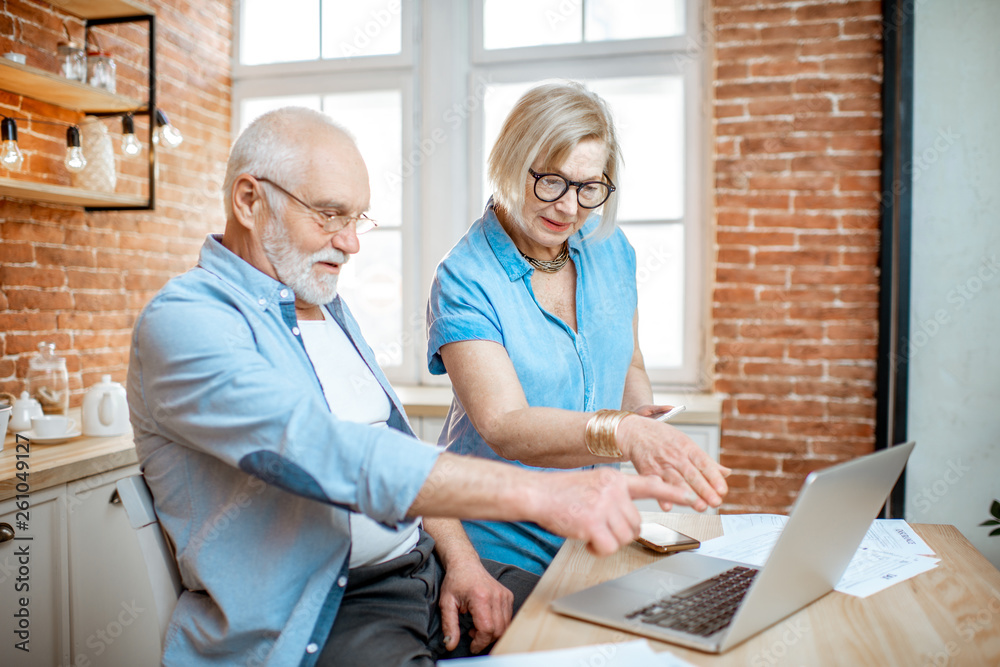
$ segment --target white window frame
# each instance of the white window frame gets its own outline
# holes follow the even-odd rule
[[[398,55],[269,64],[249,66],[240,64],[240,3],[234,3],[232,122],[234,136],[239,131],[242,99],[302,94],[321,95],[396,88],[403,93],[403,164],[414,167],[402,188],[403,290],[403,365],[385,370],[392,383],[448,386],[447,376],[432,376],[427,370],[424,318],[429,287],[438,262],[482,213],[484,156],[483,151],[482,82],[502,83],[557,78],[610,78],[621,73],[626,62],[630,76],[680,74],[684,80],[686,135],[690,139],[685,148],[685,215],[679,222],[685,229],[685,348],[680,369],[647,369],[656,389],[702,389],[702,362],[707,332],[706,255],[708,174],[704,171],[710,154],[703,115],[706,73],[700,0],[685,0],[687,35],[677,37],[488,50],[483,49],[482,0],[414,0],[402,3],[402,52]]]
[[[703,360],[708,332],[706,280],[707,196],[706,156],[711,154],[704,121],[706,66],[702,9],[700,0],[685,0],[685,34],[671,37],[524,47],[490,50],[483,49],[483,0],[473,0],[472,47],[470,82],[483,79],[500,84],[543,79],[614,78],[626,70],[629,76],[676,75],[683,79],[686,145],[684,150],[685,206],[682,218],[644,221],[629,220],[627,224],[674,223],[683,224],[685,244],[684,324],[683,328],[684,346],[681,366],[669,369],[646,368],[656,390],[704,388]],[[469,221],[481,216],[482,186],[486,157],[483,153],[483,117],[475,117],[470,129],[469,150],[470,158],[468,192],[479,194],[470,200]]]

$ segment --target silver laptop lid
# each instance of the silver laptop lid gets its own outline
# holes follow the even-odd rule
[[[913,441],[811,473],[807,478],[790,513],[789,519],[778,541],[735,615],[721,646],[723,651],[777,622],[832,590],[846,569],[871,524],[901,473],[914,446]]]

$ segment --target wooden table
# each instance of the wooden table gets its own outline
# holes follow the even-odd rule
[[[650,639],[654,651],[668,650],[695,665],[748,665],[754,667],[778,665],[807,665],[913,666],[1000,665],[1000,572],[951,525],[914,524],[914,528],[941,560],[936,568],[863,599],[835,591],[718,657]],[[567,541],[494,650],[493,655],[527,652],[634,640],[639,636],[558,615],[548,609],[552,600],[621,575],[661,557],[633,543],[605,560],[592,557],[578,541]],[[644,513],[644,521],[654,520],[703,540],[722,535],[719,516]]]

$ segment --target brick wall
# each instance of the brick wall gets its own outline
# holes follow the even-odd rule
[[[231,3],[222,1],[169,0],[148,2],[157,15],[158,104],[186,139],[177,149],[159,149],[156,211],[88,213],[79,208],[0,199],[0,391],[20,392],[28,361],[40,340],[54,341],[68,362],[73,406],[81,403],[83,391],[107,372],[117,381],[125,381],[131,325],[140,309],[166,280],[193,265],[205,233],[222,230],[220,188],[230,141],[230,77]],[[27,54],[29,64],[56,72],[55,48],[67,29],[77,39],[83,36],[83,22],[54,10],[47,3],[28,0],[6,0],[0,14],[0,52],[15,51]],[[0,167],[0,177],[26,178],[67,185],[71,182],[62,162],[66,129],[18,122],[20,143],[28,155],[21,174],[10,174]],[[114,54],[118,67],[118,92],[145,99],[146,35],[144,24],[98,31],[100,46]],[[0,115],[79,122],[83,116],[0,90]],[[108,121],[120,170],[118,192],[144,192],[146,151],[132,161],[122,160],[118,142],[121,122]],[[145,137],[145,120],[136,119],[138,137]]]
[[[726,511],[783,511],[790,505],[807,472],[873,450],[874,436],[878,276],[878,207],[880,146],[881,12],[879,1],[715,0],[710,12],[716,44],[714,93],[716,242],[717,262],[713,301],[716,390],[725,396],[722,429],[722,462],[734,469]]]

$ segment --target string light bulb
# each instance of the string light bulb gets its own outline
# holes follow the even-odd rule
[[[155,113],[155,125],[156,127],[153,138],[153,143],[160,143],[161,138],[163,144],[170,148],[175,148],[183,142],[183,137],[179,131],[170,123],[165,113],[158,108]]]
[[[127,114],[122,117],[123,131],[122,142],[121,146],[124,153],[129,156],[136,156],[141,152],[142,146],[136,137],[133,118],[131,114]]]
[[[73,173],[77,173],[81,171],[85,168],[87,161],[82,151],[79,127],[74,126],[67,127],[67,152],[64,161],[65,168]]]
[[[2,120],[2,148],[0,148],[0,163],[7,169],[13,171],[20,171],[24,161],[24,157],[22,152],[19,147],[17,140],[17,128],[14,119],[5,117]]]

